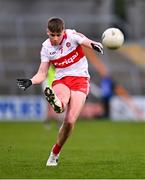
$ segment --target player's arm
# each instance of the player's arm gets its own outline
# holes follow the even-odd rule
[[[100,58],[100,57],[96,55],[97,54],[93,51],[94,50],[83,46],[82,45],[83,50],[85,54],[85,55],[89,61],[93,66],[99,73],[101,77],[104,76],[102,77],[106,76],[109,76],[109,73],[107,68]]]
[[[103,45],[99,42],[94,41],[87,38],[86,37],[82,43],[82,45],[86,47],[94,50],[101,53],[101,54],[105,53],[103,51]]]
[[[48,71],[49,65],[49,63],[47,62],[41,62],[41,63],[39,67],[38,72],[35,74],[37,75],[35,75],[31,78],[32,84],[40,84],[41,83],[46,79]]]
[[[73,33],[75,34],[77,39],[79,39],[79,43],[84,46],[86,47],[94,50],[101,53],[102,55],[103,53],[103,45],[99,42],[94,41],[86,37],[86,36],[79,32],[74,31]]]
[[[49,63],[47,62],[41,62],[40,66],[39,67],[38,72],[30,79],[17,79],[17,84],[19,87],[20,88],[24,90],[24,91],[33,84],[39,84],[43,82],[47,76],[48,69],[49,67]]]

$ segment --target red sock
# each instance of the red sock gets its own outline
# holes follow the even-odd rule
[[[55,144],[52,151],[54,151],[52,152],[56,155],[60,152],[61,148],[62,147],[57,144]]]

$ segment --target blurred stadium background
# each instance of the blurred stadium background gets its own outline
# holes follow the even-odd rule
[[[102,32],[109,27],[118,27],[125,33],[125,45],[119,51],[111,51],[105,50],[105,54],[102,58],[102,60],[106,65],[116,81],[125,87],[131,95],[135,98],[141,109],[145,108],[144,96],[145,94],[145,34],[145,15],[144,11],[145,5],[145,0],[88,0],[73,1],[69,0],[43,0],[42,1],[36,0],[23,1],[15,0],[0,0],[0,81],[0,119],[43,119],[46,113],[46,103],[42,95],[42,90],[41,86],[34,86],[24,93],[16,85],[16,79],[20,77],[25,77],[30,78],[37,70],[40,60],[39,55],[42,42],[47,38],[46,33],[47,19],[53,16],[63,17],[66,22],[66,27],[75,29],[96,40],[100,41]],[[92,76],[91,79],[92,84],[91,88],[91,92],[87,101],[90,105],[85,107],[85,111],[81,115],[85,117],[97,117],[101,110],[91,102],[96,102],[100,99],[96,89],[93,85],[98,85],[99,77],[94,68],[90,64],[89,68]],[[111,111],[117,113],[112,115],[112,119],[135,119],[134,115],[126,105],[119,102],[111,107],[118,107]]]
[[[17,0],[0,0],[0,122],[0,178],[62,178],[87,178],[101,178],[124,179],[145,178],[145,154],[144,156],[145,148],[144,144],[145,140],[145,124],[140,122],[132,110],[118,97],[111,98],[111,120],[104,121],[104,119],[98,120],[102,111],[100,92],[98,89],[99,75],[93,66],[89,64],[89,68],[91,75],[91,90],[85,106],[81,114],[80,120],[77,125],[70,141],[67,142],[61,155],[61,162],[57,168],[49,169],[45,167],[48,152],[55,141],[56,135],[58,130],[53,122],[49,130],[44,128],[43,120],[47,118],[47,103],[43,95],[41,84],[30,88],[25,93],[16,86],[16,79],[24,77],[28,78],[32,77],[37,70],[40,62],[39,56],[42,42],[47,38],[46,33],[47,22],[49,17],[56,16],[64,18],[67,28],[73,28],[83,33],[89,37],[95,40],[101,41],[101,36],[104,30],[109,27],[118,27],[125,33],[125,44],[121,49],[114,51],[105,49],[105,56],[99,56],[108,68],[115,81],[120,84],[128,90],[129,94],[133,97],[134,101],[143,112],[143,120],[145,120],[145,32],[145,0],[58,0],[31,0],[27,1]],[[122,121],[115,123],[112,121]],[[133,122],[138,120],[138,124]],[[53,112],[50,117],[54,116]]]

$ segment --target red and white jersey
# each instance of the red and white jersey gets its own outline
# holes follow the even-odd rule
[[[57,80],[63,78],[61,77],[71,76],[90,77],[88,71],[88,63],[86,58],[83,52],[81,45],[83,41],[86,37],[79,34],[74,30],[68,29],[66,29],[62,42],[58,45],[57,46],[53,46],[50,41],[49,38],[45,41],[43,42],[41,52],[41,62],[48,62],[52,63],[55,67],[56,71],[55,78]]]

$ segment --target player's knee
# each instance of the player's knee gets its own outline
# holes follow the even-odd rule
[[[66,121],[68,122],[65,122],[65,124],[68,130],[69,129],[70,130],[74,128],[74,123],[70,121]]]
[[[70,95],[65,95],[64,93],[60,92],[56,94],[57,96],[64,105],[65,107],[68,103],[70,98]]]

